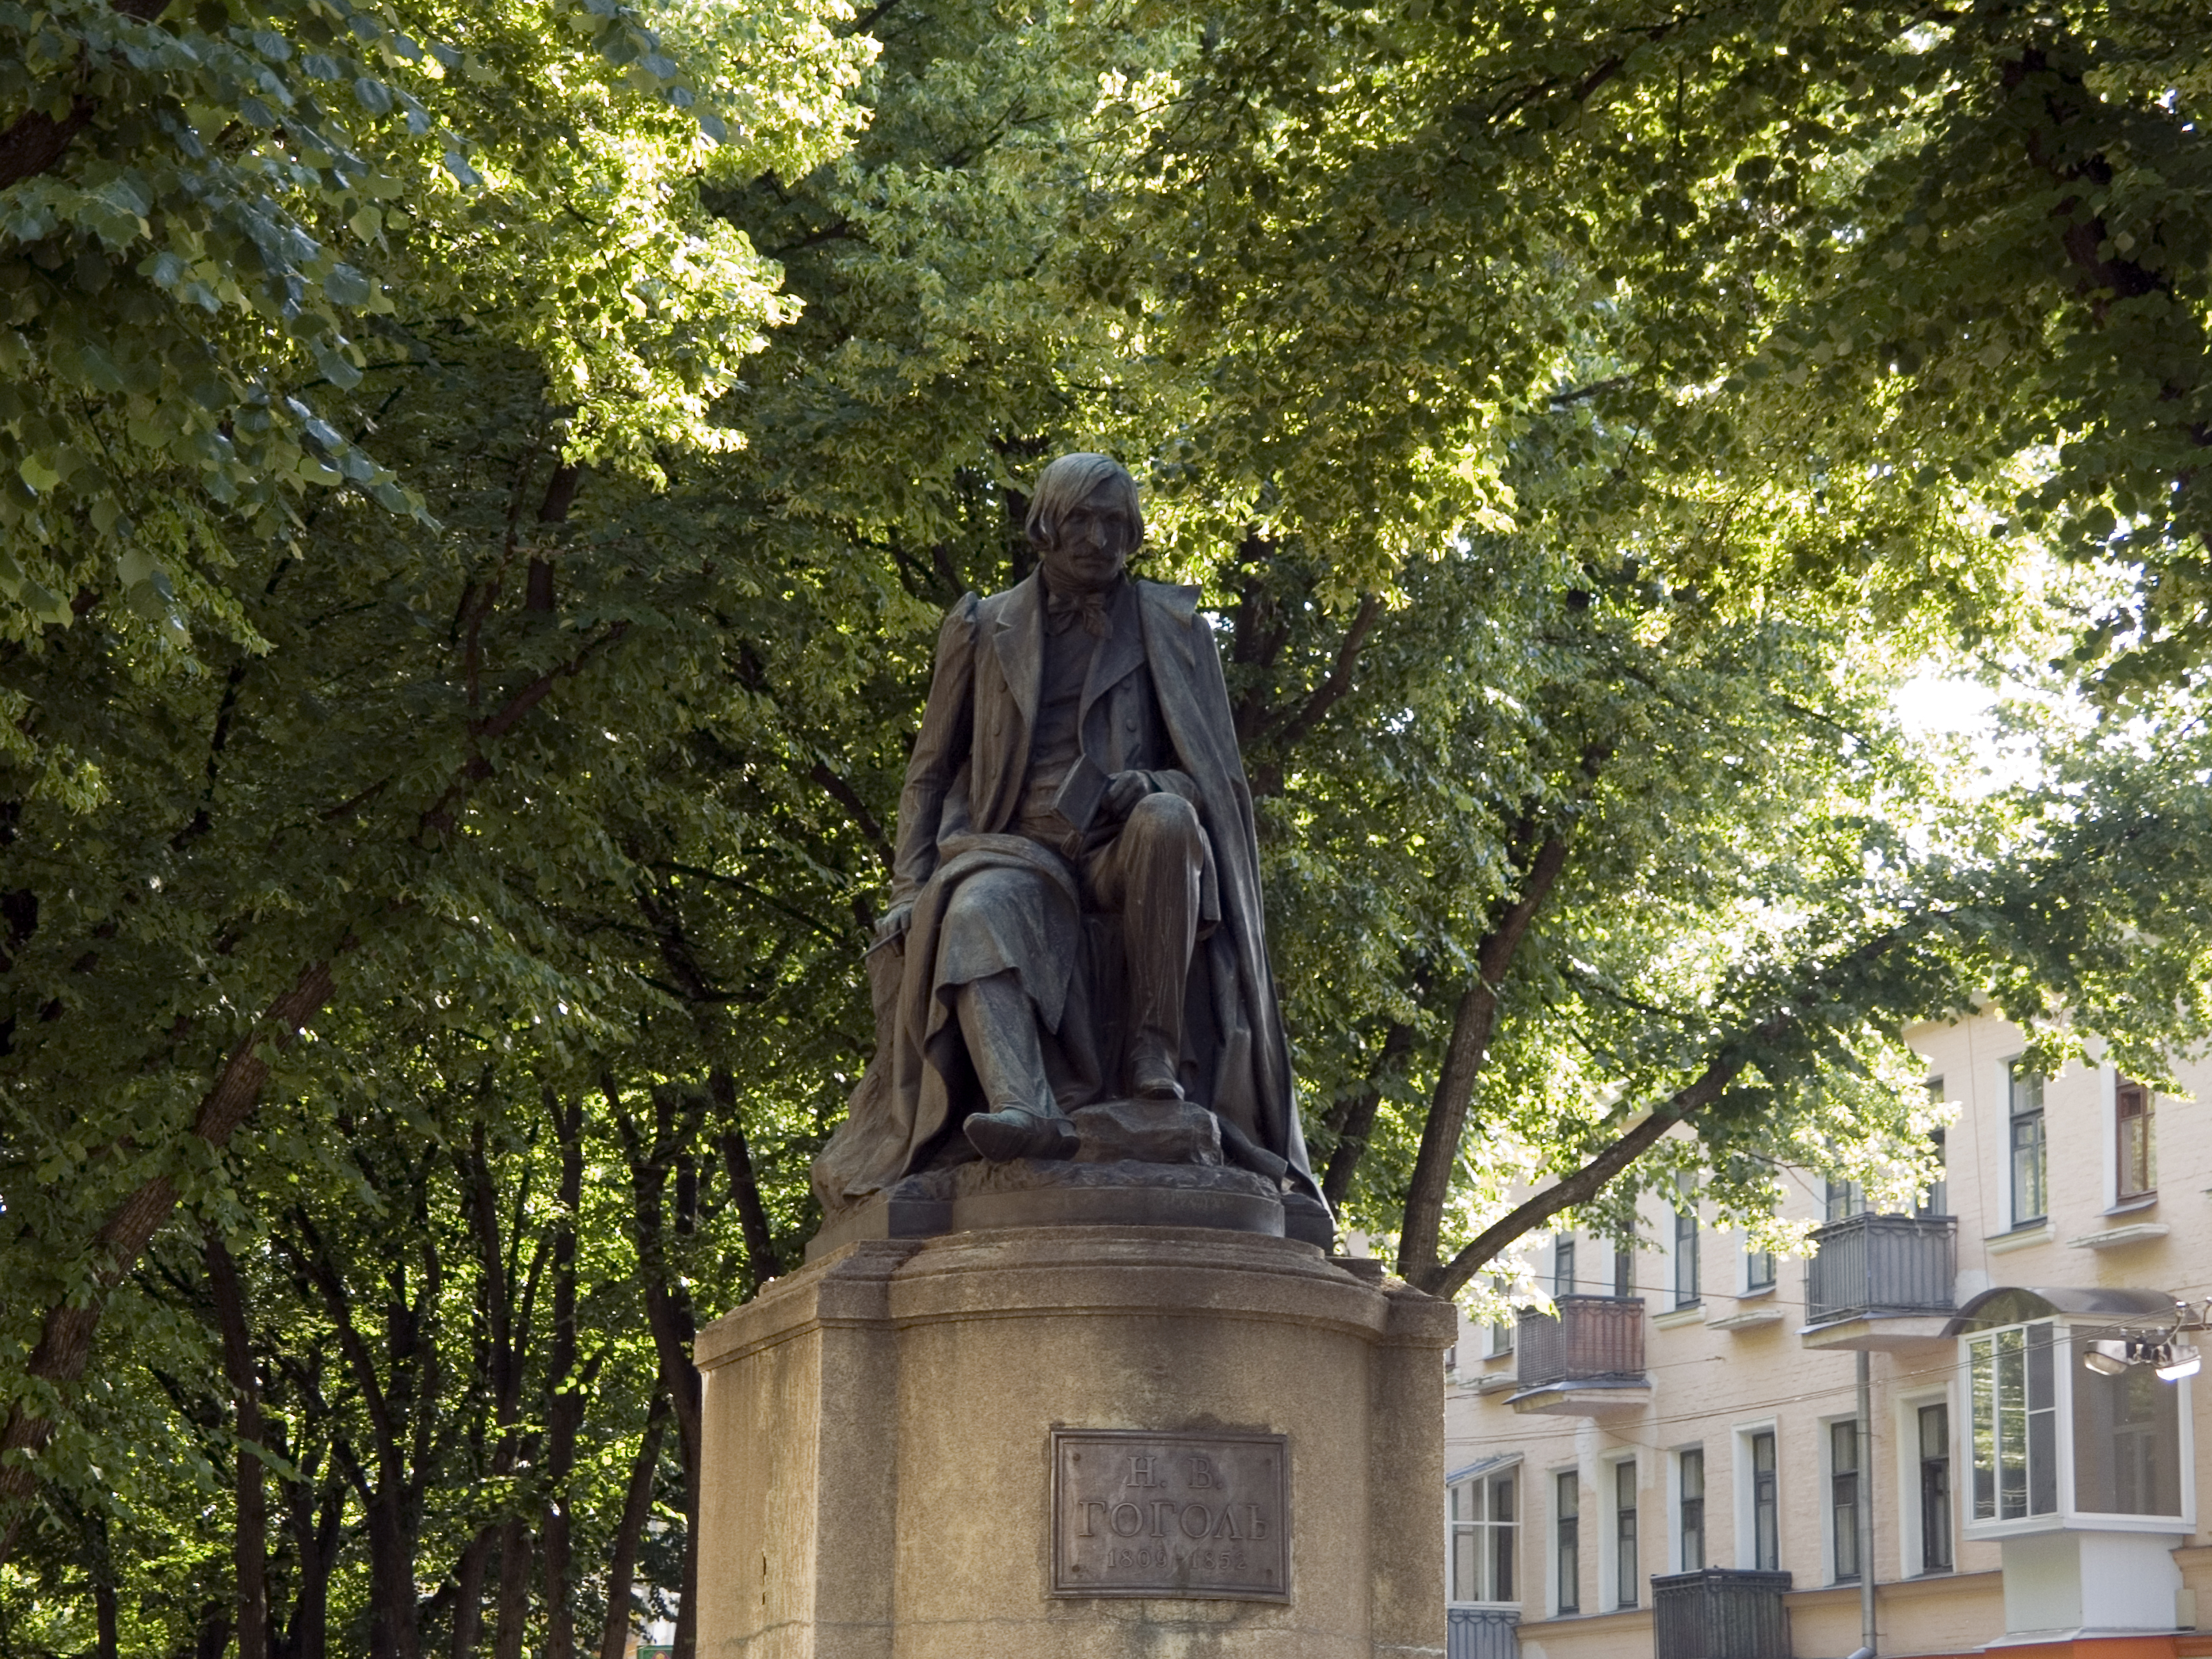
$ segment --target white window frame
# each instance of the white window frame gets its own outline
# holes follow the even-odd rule
[[[1781,1259],[1779,1253],[1771,1253],[1775,1271],[1774,1279],[1765,1285],[1753,1286],[1749,1279],[1749,1261],[1754,1249],[1748,1234],[1739,1229],[1737,1235],[1739,1247],[1736,1253],[1736,1295],[1739,1299],[1748,1297],[1764,1297],[1775,1294],[1778,1289]]]
[[[2100,1135],[2103,1176],[2100,1190],[2102,1196],[2101,1208],[2111,1211],[2121,1202],[2118,1190],[2118,1176],[2117,1092],[2119,1078],[2117,1067],[2109,1062],[2097,1066],[2100,1105]],[[2048,1121],[2046,1116],[2046,1146],[2048,1139]]]
[[[2012,1088],[2014,1067],[2025,1060],[2025,1050],[2005,1056],[1997,1062],[1996,1142],[1999,1163],[1998,1195],[2003,1224],[1999,1235],[2024,1228],[2052,1225],[2050,1186],[2051,1169],[2050,1091],[2056,1079],[2044,1075],[2043,1136],[2044,1183],[2045,1190],[2045,1216],[2023,1219],[2014,1213],[2014,1179],[2012,1137],[2013,1120]]]
[[[1640,1595],[1635,1602],[1622,1602],[1618,1595],[1619,1540],[1618,1470],[1625,1466],[1633,1468],[1637,1496],[1638,1585],[1644,1578],[1646,1504],[1644,1501],[1645,1486],[1637,1453],[1633,1450],[1603,1455],[1599,1461],[1599,1492],[1604,1527],[1599,1541],[1600,1612],[1637,1610],[1645,1606]]]
[[[1772,1433],[1776,1443],[1776,1522],[1777,1566],[1787,1558],[1782,1528],[1786,1509],[1781,1488],[1784,1462],[1779,1419],[1771,1418],[1731,1425],[1732,1473],[1731,1476],[1735,1521],[1733,1553],[1739,1570],[1757,1569],[1752,1437],[1761,1433]],[[1707,1467],[1708,1516],[1711,1512],[1711,1470]]]
[[[1972,1413],[1972,1344],[1993,1332],[2049,1322],[2053,1328],[2053,1398],[2057,1507],[2052,1512],[2008,1519],[1978,1519],[1973,1513],[1971,1420],[1962,1423],[1956,1411],[1953,1419],[1954,1557],[1960,1542],[1996,1540],[2024,1534],[2058,1531],[2195,1534],[2197,1513],[2192,1378],[2159,1385],[2176,1389],[2180,1516],[2120,1515],[2075,1509],[2073,1425],[2075,1374],[2081,1367],[2078,1337],[2068,1318],[2046,1315],[2020,1323],[1968,1333],[1958,1338],[1959,1373],[1966,1396],[1964,1408],[1969,1420]],[[2084,1321],[2085,1331],[2106,1329]]]
[[[1959,1403],[1954,1386],[1949,1384],[1901,1393],[1893,1398],[1893,1426],[1897,1502],[1898,1576],[1899,1579],[1950,1577],[1958,1574],[1961,1487],[1960,1455],[1962,1444]],[[1922,1565],[1923,1538],[1920,1497],[1919,1411],[1925,1407],[1940,1404],[1947,1407],[1949,1438],[1952,1566],[1948,1569],[1928,1569]]]
[[[1589,1484],[1578,1462],[1547,1468],[1545,1474],[1543,1562],[1545,1572],[1544,1593],[1541,1602],[1550,1618],[1581,1616],[1588,1611],[1580,1600],[1581,1570],[1590,1560],[1588,1534],[1589,1509],[1581,1500]],[[1569,1474],[1576,1480],[1577,1503],[1577,1607],[1571,1613],[1560,1603],[1557,1490],[1559,1479]]]
[[[1829,1587],[1856,1587],[1867,1569],[1863,1562],[1860,1577],[1850,1581],[1838,1581],[1839,1565],[1833,1500],[1834,1461],[1833,1431],[1836,1424],[1850,1424],[1856,1432],[1856,1413],[1824,1416],[1819,1419],[1820,1480],[1820,1500],[1823,1547],[1824,1583]],[[1866,1501],[1869,1483],[1864,1468],[1860,1468],[1856,1500],[1863,1506]],[[1778,1498],[1779,1455],[1778,1443]]]
[[[1705,1279],[1703,1270],[1703,1257],[1708,1231],[1703,1221],[1699,1188],[1693,1184],[1686,1188],[1678,1187],[1671,1200],[1668,1213],[1668,1279],[1665,1291],[1663,1312],[1686,1311],[1704,1305]],[[1692,1224],[1692,1273],[1698,1293],[1686,1302],[1681,1298],[1680,1218],[1686,1212]]]
[[[1512,1473],[1516,1480],[1515,1570],[1516,1586],[1525,1595],[1528,1565],[1526,1548],[1529,1496],[1522,1454],[1515,1453],[1502,1462],[1482,1464],[1462,1479],[1487,1484],[1504,1474]],[[1445,1584],[1448,1606],[1457,1607],[1508,1608],[1517,1610],[1523,1605],[1522,1599],[1482,1601],[1463,1601],[1451,1599],[1454,1532],[1450,1496],[1452,1487],[1461,1482],[1447,1479],[1443,1496],[1443,1539]]]
[[[1681,1460],[1686,1453],[1707,1454],[1707,1448],[1702,1441],[1670,1447],[1665,1454],[1665,1517],[1667,1570],[1670,1574],[1690,1571],[1682,1556],[1680,1510],[1682,1502]],[[1708,1457],[1705,1475],[1703,1534],[1706,1565],[1713,1565],[1712,1500],[1711,1471]]]

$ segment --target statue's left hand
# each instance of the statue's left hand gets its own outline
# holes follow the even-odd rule
[[[1111,820],[1119,821],[1126,819],[1137,803],[1156,790],[1149,773],[1133,769],[1115,773],[1110,777],[1102,804],[1104,811]]]

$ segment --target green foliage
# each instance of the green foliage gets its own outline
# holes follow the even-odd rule
[[[131,1652],[221,1644],[232,1592],[239,1401],[224,1367],[207,1238],[237,1258],[262,1408],[279,1651],[326,1564],[330,1641],[381,1658],[495,1643],[502,1565],[531,1561],[530,1644],[594,1646],[635,1459],[660,1428],[640,1596],[679,1590],[694,1458],[684,1423],[689,1332],[792,1264],[814,1222],[805,1174],[872,1040],[858,969],[941,611],[1026,570],[1022,490],[1044,457],[1077,445],[1123,454],[1147,484],[1145,574],[1201,584],[1259,799],[1271,928],[1311,1138],[1348,1223],[1397,1240],[1409,1275],[1456,1293],[1542,1218],[1516,1205],[1538,1185],[1595,1225],[1694,1168],[1724,1217],[1764,1222],[1778,1159],[1906,1190],[1929,1118],[1896,1033],[1985,992],[2054,1049],[2095,1035],[2141,1069],[2207,1020],[2201,491],[2204,62],[2175,8],[1919,14],[1742,6],[1661,21],[1620,6],[1364,11],[1307,5],[879,8],[859,25],[815,4],[116,9],[0,10],[0,159],[42,119],[77,123],[50,162],[0,185],[0,1495],[23,1524],[0,1589],[0,1644],[30,1655],[95,1648],[106,1593]],[[1890,694],[1930,665],[2030,682],[2031,781],[1989,788],[1899,729]],[[76,1307],[102,1316],[81,1376],[41,1347]],[[151,1194],[163,1224],[143,1252],[112,1230]],[[552,1303],[565,1282],[580,1340],[564,1358]]]

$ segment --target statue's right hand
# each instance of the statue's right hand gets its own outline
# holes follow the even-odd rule
[[[875,926],[875,936],[879,942],[901,936],[907,932],[911,923],[914,908],[914,902],[909,900],[894,903],[889,907]]]

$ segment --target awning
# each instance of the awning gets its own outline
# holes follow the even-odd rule
[[[2159,1290],[2132,1287],[2028,1287],[1999,1286],[1975,1297],[1954,1315],[1943,1332],[1947,1337],[2056,1316],[2127,1328],[2166,1328],[2174,1323],[2179,1306],[2172,1295]]]
[[[1499,1468],[1521,1462],[1524,1454],[1516,1450],[1492,1455],[1449,1473],[1446,1478],[1448,1486],[1474,1476],[1486,1474]]]

